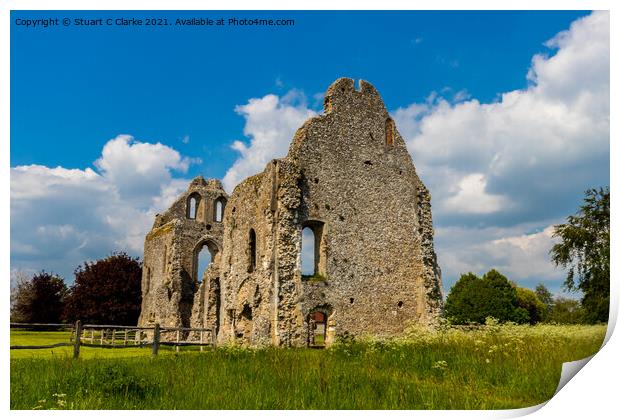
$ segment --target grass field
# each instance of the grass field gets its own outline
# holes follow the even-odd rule
[[[479,331],[444,329],[436,332],[414,329],[401,339],[379,340],[368,338],[336,345],[326,350],[304,349],[221,347],[214,351],[177,353],[165,351],[155,358],[148,356],[149,349],[82,349],[84,358],[75,361],[67,357],[68,348],[34,354],[26,350],[11,350],[11,409],[302,409],[486,409],[517,408],[535,405],[551,398],[558,384],[562,363],[587,357],[600,349],[607,326],[491,326]],[[58,340],[57,333],[20,333],[10,336],[13,345]]]

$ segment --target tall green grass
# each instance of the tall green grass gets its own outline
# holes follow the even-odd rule
[[[562,363],[587,357],[599,349],[605,334],[605,326],[544,326],[489,326],[479,331],[413,329],[400,339],[383,340],[367,338],[341,343],[325,350],[273,348],[251,349],[236,347],[225,347],[203,353],[189,352],[166,354],[155,357],[73,360],[63,357],[49,358],[15,358],[11,360],[11,409],[51,408],[72,409],[490,409],[517,408],[538,404],[550,398],[557,387]]]

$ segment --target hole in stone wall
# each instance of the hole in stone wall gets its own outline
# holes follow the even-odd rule
[[[245,304],[241,313],[241,317],[246,319],[248,320],[252,320],[252,308],[247,304]]]
[[[209,224],[207,224],[206,227],[207,230],[211,230],[212,226]]]
[[[364,164],[369,165],[373,166],[372,165],[372,162],[370,160],[366,160],[365,159]]]
[[[235,213],[236,209],[236,207],[233,207],[232,209],[232,213]]]
[[[389,147],[393,146],[394,142],[394,135],[395,129],[394,122],[391,118],[387,118],[385,125],[385,145]]]
[[[256,266],[256,234],[254,230],[255,229],[250,229],[249,236],[249,244],[248,242],[249,250],[248,249],[249,254],[248,271],[250,273],[254,271]]]
[[[325,204],[325,209],[327,210],[331,210],[331,207],[327,204]]]
[[[344,216],[340,215],[339,214],[339,219],[340,221],[344,221]]]
[[[350,298],[350,304],[353,304],[354,302],[354,298]]]
[[[323,243],[324,223],[320,221],[312,220],[308,220],[302,224],[301,239],[301,274],[306,280],[321,281],[326,281],[325,277],[327,270],[326,266],[327,256],[325,252],[325,244]]]
[[[215,206],[214,213],[215,211],[214,217],[214,221],[217,222],[222,222],[223,218],[224,207],[224,203],[222,199],[220,198],[215,201]]]
[[[188,198],[186,208],[186,217],[189,219],[196,219],[201,198],[199,194],[195,193],[192,193]]]
[[[315,236],[313,230],[309,227],[307,227],[302,230],[302,240],[301,263],[301,267],[302,275],[307,276],[311,276],[315,274]]]
[[[400,309],[403,305],[403,301],[399,301],[397,305]]]
[[[328,317],[326,313],[320,310],[316,310],[311,312],[309,316],[309,342],[309,346],[316,347],[324,347],[325,343],[327,322]]]
[[[320,183],[319,182],[319,179],[318,178],[314,178],[315,185],[316,184]]]
[[[197,262],[196,282],[200,284],[202,282],[205,271],[211,263],[213,259],[213,255],[208,247],[205,242],[202,247],[198,253],[196,264]]]

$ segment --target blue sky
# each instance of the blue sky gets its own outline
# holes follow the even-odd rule
[[[432,192],[437,248],[447,290],[462,271],[483,272],[495,266],[521,284],[532,287],[541,280],[559,292],[563,273],[548,264],[549,227],[577,209],[584,189],[609,183],[609,15],[583,12],[88,12],[11,12],[11,258],[13,271],[54,270],[70,280],[76,264],[122,249],[139,256],[143,238],[155,212],[163,210],[194,175],[223,178],[228,189],[245,176],[261,170],[267,160],[283,155],[296,126],[321,109],[321,93],[338,77],[362,78],[376,85],[407,143],[417,169]],[[296,19],[294,27],[121,27],[28,29],[15,25],[16,18],[67,17],[167,17],[171,24],[178,17],[267,17]]]

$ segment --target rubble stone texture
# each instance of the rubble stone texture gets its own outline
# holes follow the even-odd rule
[[[439,315],[442,303],[441,277],[434,250],[430,194],[417,175],[404,141],[374,87],[362,80],[357,90],[352,79],[340,78],[331,85],[325,95],[324,114],[307,120],[296,132],[286,157],[272,160],[263,172],[241,181],[229,198],[218,180],[194,179],[189,188],[164,214],[158,216],[145,241],[144,264],[142,285],[143,301],[139,325],[181,326],[212,329],[220,343],[235,342],[257,345],[303,346],[314,343],[317,311],[325,315],[325,344],[329,345],[336,337],[346,335],[397,335],[410,323],[433,324]],[[308,227],[314,234],[314,275],[301,276],[302,231]],[[212,252],[212,262],[204,273],[197,273],[197,256],[204,245]],[[216,209],[218,200],[224,211],[222,221],[217,222]],[[191,199],[195,200],[196,211],[192,214]]]

